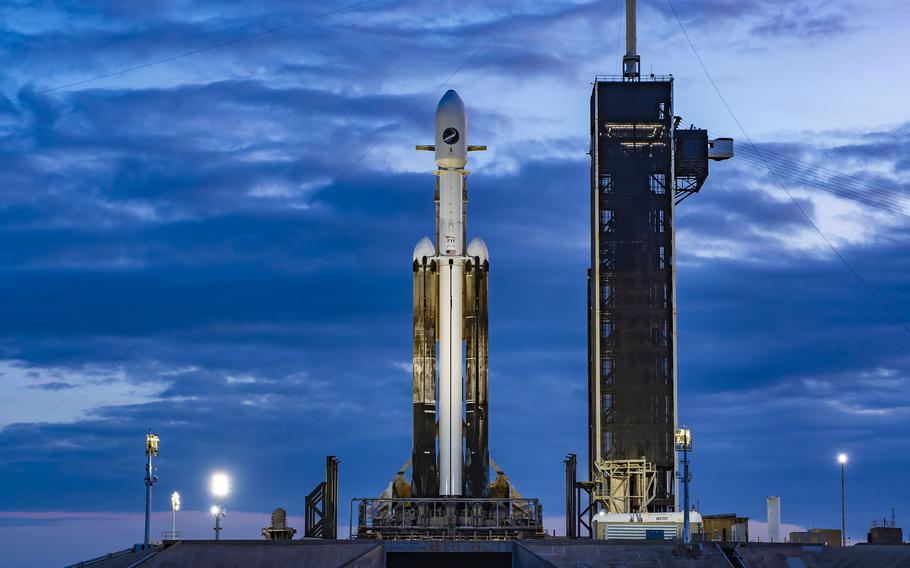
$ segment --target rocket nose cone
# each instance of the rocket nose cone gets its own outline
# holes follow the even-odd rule
[[[452,112],[464,112],[464,103],[456,91],[449,89],[440,100],[437,107],[437,115]]]
[[[466,142],[467,138],[467,120],[465,107],[463,101],[454,90],[448,90],[439,101],[435,117],[435,138],[436,160],[437,165],[444,168],[459,168],[464,166],[467,162]]]

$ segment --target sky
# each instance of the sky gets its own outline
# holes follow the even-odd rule
[[[589,264],[588,104],[593,77],[619,71],[622,1],[468,0],[457,3],[375,0],[346,8],[347,2],[12,1],[0,9],[0,188],[0,542],[9,566],[58,566],[128,547],[142,540],[144,434],[150,428],[161,436],[152,535],[170,529],[169,493],[183,495],[178,527],[189,539],[210,537],[208,478],[216,469],[230,474],[234,489],[225,502],[224,538],[258,538],[272,508],[283,506],[301,531],[304,497],[323,477],[326,454],[340,457],[340,534],[347,534],[351,498],[377,496],[410,454],[411,251],[419,239],[434,232],[432,156],[412,148],[432,142],[434,104],[447,88],[457,89],[469,109],[470,142],[491,148],[470,158],[468,236],[482,235],[490,250],[491,453],[524,494],[541,498],[548,530],[563,531],[564,455],[586,448],[586,270]],[[640,1],[638,38],[643,72],[674,75],[675,114],[715,135],[736,138],[738,158],[715,164],[704,188],[677,208],[679,416],[694,432],[692,497],[703,514],[735,512],[753,519],[753,537],[763,536],[766,496],[779,495],[787,527],[839,527],[839,451],[847,452],[847,532],[854,543],[894,506],[899,526],[910,527],[910,355],[910,275],[910,112],[898,94],[910,90],[910,76],[900,72],[910,41],[903,28],[910,6],[896,1],[675,0],[675,8],[736,119],[727,112],[663,0]],[[824,239],[769,173],[753,163],[738,121]],[[858,199],[833,194],[846,183],[858,187]],[[868,205],[882,191],[889,196],[882,207]],[[58,546],[40,545],[50,531]]]

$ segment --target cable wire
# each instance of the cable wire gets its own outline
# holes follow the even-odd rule
[[[810,162],[791,157],[781,153],[766,149],[763,150],[765,155],[774,155],[787,160],[803,164],[817,169],[822,170],[860,182],[863,184],[880,188],[887,191],[894,192],[903,196],[910,197],[910,193],[899,190],[891,186],[885,185],[878,182],[836,170]]]
[[[782,171],[791,178],[807,180],[822,185],[817,186],[827,191],[849,193],[850,197],[861,200],[871,199],[880,202],[887,208],[893,204],[910,206],[910,195],[893,188],[872,182],[867,182],[861,178],[826,168],[807,162],[787,158],[780,154],[770,156],[765,152],[765,160],[772,164],[778,172]],[[741,156],[747,160],[756,160],[761,161],[761,156],[746,146]],[[817,170],[823,173],[810,171]],[[883,187],[888,189],[878,189]]]
[[[803,207],[794,197],[780,178],[770,166],[762,153],[757,147],[734,112],[717,85],[698,52],[679,16],[672,0],[667,0],[675,18],[679,25],[692,51],[705,74],[722,103],[744,136],[748,144],[760,158],[762,163],[780,187],[800,212],[808,223],[835,255],[869,293],[891,316],[909,335],[910,328],[849,262],[845,258],[824,234]]]
[[[855,201],[893,213],[904,215],[910,214],[910,202],[905,203],[900,199],[889,196],[859,190],[838,184],[832,180],[821,179],[816,176],[807,175],[801,170],[794,170],[783,164],[775,164],[774,166],[779,175],[786,177],[799,184],[813,187],[840,197]],[[765,169],[765,164],[756,156],[751,156],[747,154],[739,154],[738,158],[747,165]]]
[[[535,0],[528,0],[518,11],[514,13],[498,28],[460,65],[412,108],[397,122],[336,176],[329,185],[331,187],[343,179],[377,147],[383,143],[404,124],[425,104],[471,63],[490,45],[522,14],[533,4]],[[216,288],[220,280],[234,271],[251,258],[271,247],[289,240],[290,235],[279,240],[264,244],[252,250],[223,269],[216,278],[198,294],[193,298],[196,300],[203,297]],[[74,396],[86,383],[82,384],[71,390],[69,394],[40,415],[37,421],[26,424],[0,442],[0,448],[4,447],[32,428],[51,413]],[[138,338],[109,364],[104,366],[104,370],[113,371],[115,366],[136,350],[141,345],[162,332],[164,323]],[[299,209],[282,223],[289,224],[297,220],[303,213],[304,209]]]

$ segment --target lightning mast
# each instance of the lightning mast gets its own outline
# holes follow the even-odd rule
[[[152,458],[158,456],[159,437],[149,430],[146,437],[146,468],[145,480],[146,492],[145,523],[144,538],[143,546],[147,548],[150,544],[150,522],[152,495],[152,487],[158,480],[158,476],[154,474]]]

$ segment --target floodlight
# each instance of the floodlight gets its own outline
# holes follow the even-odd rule
[[[692,451],[692,439],[691,432],[688,428],[676,429],[674,438],[676,451],[685,451],[689,452]]]
[[[172,510],[177,512],[180,508],[180,497],[178,492],[173,492],[171,496],[171,500]]]
[[[159,452],[158,449],[159,442],[159,438],[157,435],[149,433],[146,437],[146,456],[157,456]]]
[[[220,510],[218,506],[214,506],[214,504],[210,509],[210,513],[214,516],[218,516],[220,512]]]
[[[220,473],[214,473],[211,479],[211,491],[213,495],[220,498],[226,496],[230,489],[230,481],[226,474]]]
[[[837,458],[839,464],[846,464],[848,460],[848,456],[844,453],[840,453]]]

